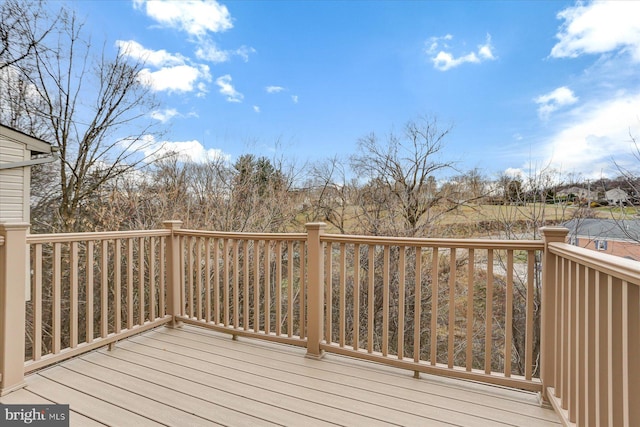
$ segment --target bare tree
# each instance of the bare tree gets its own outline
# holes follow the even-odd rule
[[[295,220],[296,213],[291,192],[295,173],[292,167],[288,167],[284,161],[246,154],[237,159],[230,173],[231,181],[229,186],[228,203],[225,218],[226,220],[221,229],[239,231],[267,231],[278,232],[285,231]]]
[[[7,0],[0,3],[0,88],[0,122],[6,125],[22,131],[36,137],[41,137],[45,135],[42,117],[29,113],[34,111],[33,105],[38,101],[32,86],[23,77],[33,71],[36,49],[46,50],[45,39],[55,28],[58,23],[57,17],[50,14],[43,1]]]
[[[74,12],[62,9],[55,21],[55,30],[33,47],[33,67],[22,71],[20,78],[29,93],[22,101],[27,107],[25,112],[41,125],[40,136],[58,146],[60,155],[59,180],[58,228],[64,231],[88,229],[92,226],[83,221],[83,210],[91,196],[108,182],[144,163],[144,159],[138,154],[150,141],[151,123],[146,116],[156,105],[153,95],[138,79],[143,66],[141,62],[129,62],[119,50],[112,58],[103,45],[100,57],[95,58],[91,41]]]
[[[630,141],[632,145],[631,153],[631,160],[628,162],[619,161],[614,159],[613,162],[615,167],[619,172],[622,179],[631,193],[631,200],[636,207],[640,199],[640,172],[635,166],[640,163],[640,144],[630,130],[629,132]]]
[[[499,206],[494,210],[494,217],[489,219],[497,225],[490,230],[492,238],[513,240],[520,239],[540,239],[540,227],[558,224],[565,219],[567,204],[556,204],[555,194],[558,186],[562,185],[563,180],[559,172],[548,165],[540,168],[532,166],[527,174],[516,176],[501,175],[497,184],[503,192],[507,204]],[[505,308],[512,311],[512,365],[515,372],[525,373],[525,356],[526,344],[525,340],[527,291],[529,280],[534,283],[533,304],[533,332],[534,374],[538,372],[540,343],[541,288],[542,284],[541,269],[541,253],[528,254],[523,252],[515,256],[514,266],[509,266],[504,252],[497,252],[495,256],[497,284],[497,291],[506,295],[506,273],[508,268],[513,268],[513,306]],[[533,277],[529,277],[529,263],[533,263]]]
[[[309,220],[314,221],[318,220],[325,221],[337,228],[340,233],[347,233],[354,222],[352,205],[357,191],[357,184],[348,178],[349,173],[348,166],[336,156],[314,165],[311,170],[310,216]]]
[[[36,48],[41,48],[41,44],[44,39],[55,27],[56,20],[49,17],[43,1],[5,0],[0,5],[0,71],[6,68],[20,66],[20,63],[34,54]]]
[[[376,192],[383,191],[387,193],[390,202],[387,206],[389,232],[404,235],[428,234],[429,225],[440,215],[435,208],[446,196],[438,189],[436,178],[440,173],[453,168],[453,162],[442,159],[445,140],[452,127],[440,128],[436,119],[424,116],[406,123],[402,136],[390,134],[386,141],[382,141],[373,133],[358,140],[358,153],[351,158],[352,167],[358,176],[371,182],[376,182]]]

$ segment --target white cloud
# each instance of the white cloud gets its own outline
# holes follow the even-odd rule
[[[486,43],[478,46],[478,55],[483,59],[492,60],[496,59],[494,55],[493,55],[491,43],[491,36],[487,33],[486,39]]]
[[[640,1],[607,1],[605,2],[594,2],[586,4],[579,2],[574,6],[563,10],[557,14],[558,19],[564,20],[559,33],[557,34],[558,42],[551,50],[551,56],[559,58],[568,57],[576,57],[583,54],[600,54],[615,51],[629,52],[634,61],[640,62]]]
[[[232,56],[238,56],[247,63],[250,54],[255,53],[255,48],[244,46],[234,50],[221,49],[210,37],[211,33],[223,32],[233,27],[231,15],[226,7],[213,0],[186,1],[164,0],[133,0],[134,9],[142,10],[152,19],[158,22],[160,26],[175,29],[186,33],[189,37],[189,41],[196,45],[195,55],[199,59],[216,63],[222,63],[230,60]]]
[[[197,89],[198,91],[197,96],[198,98],[202,98],[208,93],[208,89],[206,84],[203,82],[201,82],[197,84]],[[206,80],[209,81],[211,80],[210,75],[209,78]]]
[[[165,123],[177,116],[179,116],[179,114],[177,110],[172,108],[166,108],[168,109],[160,110],[156,110],[151,112],[150,114],[152,118],[158,120],[163,123]]]
[[[145,135],[143,138],[134,142],[127,140],[123,140],[119,142],[121,146],[129,151],[135,151],[144,155],[147,162],[151,162],[173,153],[176,153],[182,161],[189,161],[199,163],[216,160],[230,161],[231,156],[219,149],[213,148],[205,148],[198,140],[184,141],[156,141],[153,135]]]
[[[155,110],[150,113],[151,118],[159,121],[165,123],[176,117],[181,118],[199,118],[198,114],[195,112],[191,112],[184,114],[179,112],[174,108],[167,108],[162,110]]]
[[[260,113],[261,111],[260,107],[255,105],[254,104],[253,109],[256,113]]]
[[[632,95],[621,95],[607,101],[598,100],[574,110],[568,118],[566,124],[551,136],[541,148],[541,152],[545,157],[543,164],[550,164],[558,170],[581,172],[586,176],[593,177],[612,170],[612,159],[628,157],[632,150],[630,133],[637,139],[640,134],[640,118],[637,113],[640,109],[640,92]],[[613,170],[611,174],[617,174]]]
[[[256,52],[254,48],[243,46],[235,50],[222,50],[212,41],[206,38],[199,41],[199,46],[196,50],[195,54],[200,59],[217,63],[227,62],[233,56],[239,56],[244,62],[248,62],[249,58],[249,55]]]
[[[428,42],[428,46],[426,50],[427,54],[435,54],[440,47],[448,49],[449,45],[445,42],[452,40],[453,36],[450,34],[440,37],[431,37]]]
[[[293,103],[297,104],[299,100],[299,97],[296,95],[292,95],[291,98],[293,102]]]
[[[207,87],[200,84],[195,84],[201,79],[210,80],[210,75],[207,66],[196,67],[189,65],[178,66],[162,68],[156,71],[151,71],[148,69],[141,70],[139,76],[141,81],[145,84],[151,87],[154,91],[183,92],[191,92],[197,89],[201,91]]]
[[[183,31],[194,37],[202,37],[208,32],[216,33],[225,31],[233,27],[231,16],[226,6],[220,4],[213,0],[191,1],[153,0],[134,0],[134,7],[144,11],[149,17],[153,19],[161,25]]]
[[[440,51],[436,56],[431,59],[434,64],[434,68],[444,71],[454,68],[464,63],[479,63],[480,61],[478,57],[473,52],[461,57],[455,58],[451,53]]]
[[[137,42],[133,40],[123,41],[125,40],[117,40],[116,45],[120,51],[121,55],[139,60],[143,62],[147,65],[151,65],[157,67],[176,65],[181,65],[186,62],[186,58],[180,54],[172,54],[163,49],[155,51],[153,50],[147,49]]]
[[[553,112],[564,106],[571,105],[578,101],[578,97],[575,96],[572,90],[565,86],[562,86],[547,94],[540,96],[533,100],[535,103],[540,104],[538,111],[539,116],[544,120],[548,119],[549,115]]]
[[[127,41],[119,40],[115,42],[120,51],[120,55],[137,60],[157,69],[153,70],[149,67],[142,69],[139,74],[139,78],[142,83],[150,87],[155,91],[182,92],[190,92],[197,90],[200,95],[206,93],[206,82],[211,81],[211,77],[208,65],[191,63],[187,58],[179,54],[172,54],[163,49],[155,51],[144,47],[139,43],[132,40]]]
[[[227,97],[227,101],[238,103],[243,101],[244,95],[240,93],[235,89],[231,83],[232,77],[228,74],[217,78],[216,83],[220,88],[219,92]]]
[[[216,63],[220,63],[225,62],[229,60],[230,55],[228,51],[220,50],[217,45],[213,42],[207,39],[202,41],[199,46],[195,51],[196,57],[203,60],[210,61]]]
[[[495,60],[496,58],[493,52],[493,48],[491,44],[491,36],[487,34],[485,43],[478,46],[477,52],[471,52],[462,56],[456,57],[450,52],[451,48],[447,42],[453,39],[452,35],[448,34],[442,37],[431,37],[427,43],[426,53],[430,56],[435,68],[441,71],[445,71],[459,66],[465,63],[479,63],[488,60]]]
[[[249,58],[249,55],[252,54],[256,53],[256,49],[242,45],[240,48],[239,48],[232,52],[244,60],[244,62],[248,62]]]
[[[267,93],[272,94],[281,92],[285,90],[285,88],[280,86],[267,86],[265,89]]]

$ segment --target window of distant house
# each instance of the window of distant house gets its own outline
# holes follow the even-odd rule
[[[579,239],[576,237],[570,237],[570,239],[569,244],[577,246],[579,246]]]
[[[605,240],[596,240],[595,243],[595,248],[602,251],[607,250],[607,241]]]

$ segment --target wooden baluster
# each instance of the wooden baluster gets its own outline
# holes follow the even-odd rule
[[[454,340],[456,332],[455,329],[455,318],[456,270],[457,272],[456,263],[456,249],[451,247],[450,252],[449,281],[449,296],[448,313],[449,317],[448,322],[448,339],[447,360],[449,369],[452,369],[454,365],[454,358],[455,344]]]
[[[294,264],[293,262],[294,242],[290,240],[287,244],[287,288],[288,292],[287,299],[287,333],[289,337],[293,337],[293,329],[294,307],[294,295],[293,291],[294,285]]]
[[[487,271],[486,294],[485,330],[485,367],[484,365],[485,374],[490,374],[492,370],[492,355],[493,319],[493,297],[494,277],[493,273],[494,255],[493,249],[487,249]]]
[[[397,355],[398,359],[402,360],[404,356],[404,339],[405,317],[405,292],[406,270],[405,266],[406,260],[406,247],[400,245],[399,249],[398,272],[399,276],[398,291],[398,318]]]
[[[473,365],[473,337],[474,315],[474,291],[475,263],[474,258],[475,256],[474,249],[469,249],[468,256],[468,271],[467,294],[467,303],[466,312],[467,316],[466,323],[466,371],[471,372]],[[506,307],[510,307],[509,302]]]
[[[439,298],[439,270],[438,266],[439,256],[439,248],[435,247],[432,250],[432,270],[431,274],[432,282],[431,280],[432,294],[431,299],[432,303],[431,312],[430,349],[430,365],[435,366],[437,362],[437,341],[438,337],[437,326]]]
[[[360,261],[360,245],[355,243],[354,250],[353,294],[353,340],[352,345],[355,351],[359,349],[359,340],[360,318],[360,268],[361,270]]]
[[[340,243],[340,257],[339,261],[340,267],[339,286],[339,343],[340,347],[344,347],[345,343],[346,323],[346,247],[344,243]]]
[[[389,299],[390,277],[390,249],[389,245],[384,245],[383,252],[383,311],[382,334],[382,354],[385,358],[388,354],[389,326]]]
[[[121,239],[114,239],[114,278],[115,282],[114,287],[114,293],[115,307],[114,311],[115,333],[120,333],[122,329],[122,288],[122,258]]]
[[[513,303],[514,285],[513,281],[514,275],[514,255],[513,250],[507,250],[507,272],[506,292],[505,335],[505,347],[504,351],[505,355],[504,364],[504,373],[507,378],[511,377],[511,364],[513,340]],[[529,323],[533,324],[532,318],[527,315],[525,320],[526,324],[525,330],[529,331]],[[527,297],[527,304],[529,303],[529,299]]]
[[[70,269],[70,299],[69,303],[70,309],[70,323],[69,327],[70,339],[70,348],[76,348],[78,344],[78,242],[75,241],[70,243],[70,255],[69,259]]]

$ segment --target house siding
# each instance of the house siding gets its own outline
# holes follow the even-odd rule
[[[13,169],[0,169],[0,222],[26,222],[30,221],[29,206],[30,187],[29,186],[30,172],[29,168],[22,167]],[[12,163],[25,161],[30,159],[31,154],[26,145],[12,140],[0,135],[0,163]]]
[[[633,242],[613,240],[608,240],[604,238],[589,238],[584,236],[579,238],[578,246],[600,252],[640,261],[640,244]],[[606,241],[606,250],[597,249],[596,241]]]

